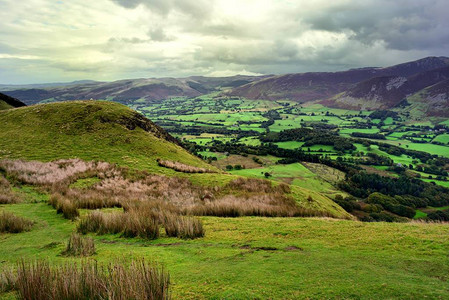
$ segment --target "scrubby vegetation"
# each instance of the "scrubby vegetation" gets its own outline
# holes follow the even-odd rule
[[[157,159],[158,165],[164,167],[169,168],[179,172],[190,173],[216,173],[213,171],[205,168],[201,168],[188,165],[177,162],[166,160]]]
[[[13,213],[3,211],[1,212],[0,213],[0,233],[19,233],[25,231],[29,231],[34,223],[32,221],[22,217],[14,215]]]
[[[65,249],[62,253],[63,255],[70,256],[90,256],[95,254],[95,246],[94,241],[92,238],[88,237],[84,237],[76,233],[72,233],[70,236]]]
[[[16,194],[12,192],[10,182],[4,178],[2,174],[0,174],[0,204],[11,204],[20,202],[20,198]]]
[[[47,261],[28,262],[23,260],[18,263],[16,269],[7,271],[2,274],[2,290],[16,290],[20,299],[28,300],[61,299],[131,299],[169,299],[169,293],[170,277],[164,269],[156,265],[149,263],[143,260],[133,260],[129,266],[123,263],[114,263],[103,265],[91,260],[80,263],[66,263],[60,266],[53,266]]]

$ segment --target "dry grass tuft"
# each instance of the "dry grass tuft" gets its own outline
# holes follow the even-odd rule
[[[112,300],[135,299],[141,300],[148,299],[170,299],[169,290],[170,280],[169,275],[163,268],[140,259],[132,261],[130,265],[118,263],[103,266],[92,260],[84,261],[80,264],[68,263],[58,266],[52,266],[46,261],[37,261],[32,263],[23,261],[19,262],[16,270],[3,273],[3,290],[12,289],[17,290],[19,299],[34,300],[57,299],[77,299],[81,300],[96,299],[108,299]]]
[[[153,215],[149,215],[144,212],[131,211],[124,213],[104,213],[97,211],[91,213],[87,216],[81,219],[77,227],[77,231],[84,234],[91,232],[99,234],[116,234],[121,233],[125,237],[138,237],[151,240],[159,238],[159,223],[157,218]]]
[[[94,240],[90,237],[84,237],[76,233],[72,233],[67,244],[66,248],[63,252],[62,254],[68,256],[90,256],[95,254],[95,247]]]
[[[18,203],[22,200],[15,194],[14,194],[11,188],[9,181],[0,174],[0,204],[11,204]]]
[[[215,173],[217,172],[204,168],[202,168],[188,165],[178,162],[166,160],[157,159],[158,165],[163,167],[172,169],[179,172],[188,173]]]
[[[74,220],[79,217],[79,212],[76,206],[71,201],[59,194],[54,194],[49,198],[49,203],[52,207],[56,209],[58,214],[62,214],[64,218],[71,220]]]
[[[205,233],[201,220],[192,217],[188,217],[170,214],[166,214],[163,219],[163,225],[167,236],[172,237],[176,237],[184,239],[193,239],[197,238],[204,237]]]
[[[16,216],[12,213],[4,211],[0,213],[0,232],[17,233],[30,230],[33,224],[33,222],[29,220],[19,216]]]

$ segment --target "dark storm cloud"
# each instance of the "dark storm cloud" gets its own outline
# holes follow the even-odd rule
[[[370,0],[366,1],[355,1],[321,9],[302,18],[307,23],[314,29],[336,32],[347,30],[353,31],[353,39],[369,44],[378,41],[384,41],[388,48],[400,50],[422,50],[439,48],[449,45],[449,19],[447,15],[449,8],[449,1],[445,0],[407,0],[395,1],[381,0],[375,1]]]

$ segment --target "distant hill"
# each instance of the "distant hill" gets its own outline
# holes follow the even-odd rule
[[[0,110],[8,109],[13,108],[19,107],[26,106],[24,103],[19,100],[1,93],[0,94]]]
[[[139,79],[122,80],[111,82],[93,82],[89,81],[80,83],[71,83],[66,85],[58,84],[54,85],[50,84],[40,85],[20,86],[20,88],[15,88],[12,86],[0,86],[5,94],[22,99],[25,103],[29,105],[38,103],[42,101],[62,101],[82,99],[101,99],[114,101],[127,104],[137,100],[149,101],[160,100],[172,97],[193,97],[212,92],[218,91],[223,87],[236,87],[259,79],[262,77],[252,76],[238,76],[228,77],[208,77],[196,76],[185,78],[161,78]]]
[[[436,84],[443,86],[448,83],[446,81],[449,77],[449,66],[441,68],[435,69],[418,73],[408,77],[398,76],[391,76],[375,77],[357,84],[343,93],[336,96],[332,99],[327,100],[320,102],[324,105],[335,107],[353,109],[390,109],[406,102],[409,96],[413,95],[424,89],[429,88]],[[441,115],[449,116],[447,110],[438,112]],[[428,110],[425,115],[434,115],[433,110]]]
[[[408,99],[423,90],[428,91],[431,86],[439,84],[439,91],[445,83],[449,72],[449,57],[428,57],[419,60],[382,68],[368,67],[338,72],[315,72],[279,75],[259,76],[248,76],[214,77],[193,76],[185,78],[164,78],[132,79],[107,82],[83,81],[79,82],[21,86],[0,86],[0,91],[12,97],[20,99],[28,105],[40,103],[81,99],[101,99],[113,101],[125,104],[132,104],[136,101],[142,103],[161,100],[174,97],[194,97],[213,92],[219,92],[224,95],[241,97],[250,99],[279,100],[287,99],[302,103],[309,102],[318,102],[326,106],[331,107],[350,109],[391,109],[411,101],[418,101],[422,112],[427,116],[436,116],[449,117],[449,110],[436,110],[429,106],[445,107],[441,99],[447,99],[448,95],[439,93],[439,104],[435,106],[435,100],[426,96],[420,100]],[[423,108],[428,101],[429,107]]]
[[[273,100],[288,99],[300,102],[305,102],[319,100],[327,100],[332,98],[341,93],[357,94],[362,94],[363,87],[370,86],[370,82],[365,82],[372,79],[374,83],[384,85],[393,80],[393,77],[410,77],[425,72],[449,66],[449,58],[443,57],[430,57],[390,67],[382,68],[367,68],[355,69],[339,72],[325,72],[307,73],[289,74],[270,77],[238,87],[229,92],[229,95],[239,96],[254,99],[264,99]],[[373,98],[376,98],[376,94],[370,91],[363,94],[360,98],[364,99],[365,95],[369,95],[368,101]],[[328,101],[323,103],[330,105],[339,102]],[[360,82],[362,86],[357,86]],[[384,91],[380,89],[381,93]]]

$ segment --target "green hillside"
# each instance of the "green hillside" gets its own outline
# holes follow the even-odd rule
[[[0,110],[4,110],[9,109],[14,107],[10,105],[9,104],[2,100],[0,100]]]
[[[48,161],[64,158],[78,158],[86,160],[101,160],[138,169],[161,173],[170,173],[167,169],[159,167],[156,161],[157,158],[176,161],[193,166],[214,168],[192,155],[171,141],[172,138],[156,125],[139,114],[123,105],[117,103],[102,101],[74,101],[62,103],[44,104],[0,112],[0,121],[2,128],[0,135],[0,158],[4,158]]]

